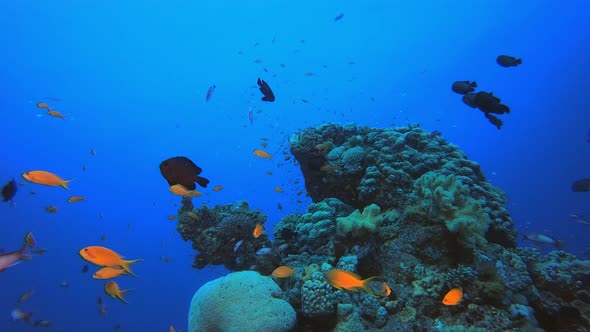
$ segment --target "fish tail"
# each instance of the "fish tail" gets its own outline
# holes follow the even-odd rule
[[[61,181],[63,182],[59,185],[62,186],[64,189],[69,190],[68,186],[67,186],[70,181],[71,183],[72,179],[70,179],[68,180]]]
[[[372,287],[370,287],[370,283],[375,281],[376,280],[383,280],[383,278],[378,276],[375,276],[362,280],[362,286],[368,294],[378,298],[381,297],[373,291]]]
[[[131,265],[137,262],[142,261],[144,260],[142,259],[136,259],[134,260],[123,260],[123,262],[121,265],[121,266],[129,275],[136,276],[131,270]]]
[[[24,247],[28,247],[27,246],[32,248],[36,246],[36,242],[33,236],[32,232],[28,232],[25,237],[24,240]]]
[[[134,289],[128,289],[126,290],[121,290],[117,296],[121,301],[127,304],[129,303],[124,299],[123,295],[132,290]]]
[[[131,276],[135,277],[139,277],[139,276],[135,274],[130,271],[124,269],[122,273],[122,274]]]

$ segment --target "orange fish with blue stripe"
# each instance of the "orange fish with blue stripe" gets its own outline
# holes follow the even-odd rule
[[[365,279],[361,279],[361,277],[353,272],[337,269],[333,269],[325,273],[325,278],[329,284],[338,289],[344,289],[352,291],[356,291],[363,289],[372,296],[379,297],[386,297],[391,294],[391,290],[383,278],[375,276]]]

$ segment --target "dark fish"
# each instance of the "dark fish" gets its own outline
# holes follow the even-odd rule
[[[216,87],[215,84],[211,86],[210,86],[207,92],[206,97],[206,101],[207,103],[210,99]]]
[[[275,97],[271,89],[267,83],[259,78],[258,77],[257,83],[259,87],[260,90],[264,96],[260,99],[263,101],[273,102],[275,101]]]
[[[494,125],[500,130],[504,122],[502,120],[491,114],[501,114],[510,113],[510,110],[508,106],[501,104],[501,100],[495,96],[491,93],[481,91],[477,93],[466,93],[462,99],[465,104],[473,108],[477,108],[484,112],[485,117]]]
[[[170,186],[181,184],[189,190],[196,190],[195,181],[202,187],[207,187],[209,180],[198,175],[202,172],[202,169],[195,164],[189,159],[185,157],[174,157],[163,161],[160,165],[160,169],[161,173]]]
[[[335,18],[334,16],[334,20],[335,22],[341,20],[343,17],[344,15],[345,14],[342,13],[338,14]]]
[[[473,82],[467,81],[455,81],[452,85],[452,91],[459,94],[464,94],[473,92],[477,86],[477,84],[474,80]]]
[[[575,181],[572,185],[572,191],[575,192],[589,192],[590,190],[590,178],[583,178],[585,179],[580,179]]]
[[[3,201],[6,202],[12,200],[12,199],[15,195],[17,191],[17,187],[16,183],[14,179],[13,179],[7,183],[2,189],[2,193]]]
[[[491,93],[481,91],[475,94],[475,103],[479,109],[486,113],[502,114],[506,113],[510,113],[509,107],[500,103],[502,101]]]
[[[506,55],[501,55],[497,57],[496,61],[500,66],[504,67],[508,67],[517,66],[521,64],[522,64],[522,59],[518,59],[514,57]]]
[[[462,97],[462,101],[467,105],[473,108],[477,108],[477,105],[475,100],[476,94],[474,93],[467,93]]]
[[[83,273],[84,273],[88,272],[89,268],[89,267],[88,265],[84,265],[81,271]]]

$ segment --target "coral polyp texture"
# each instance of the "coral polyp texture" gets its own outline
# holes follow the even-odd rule
[[[256,222],[264,222],[264,215],[249,210],[245,204],[193,210],[188,204],[181,208],[178,229],[207,259],[206,263],[223,263],[232,270],[253,269],[268,275],[276,266],[287,265],[295,270],[293,277],[274,279],[283,291],[283,297],[297,312],[296,331],[590,331],[590,261],[582,261],[562,251],[554,251],[544,256],[532,248],[516,248],[517,233],[506,207],[506,198],[502,191],[488,183],[480,166],[436,132],[428,132],[417,126],[386,129],[326,124],[295,133],[290,140],[291,152],[300,165],[307,191],[313,202],[304,214],[287,215],[274,228],[274,244],[266,237],[254,239],[250,233]],[[325,276],[333,268],[353,272],[365,279],[374,276],[382,278],[392,290],[388,296],[376,296],[359,287],[344,289],[334,287]],[[443,305],[442,298],[452,289],[461,289],[464,297],[454,305]],[[254,253],[261,247],[270,247],[271,253],[260,257]],[[232,252],[235,242],[243,238],[242,251]]]

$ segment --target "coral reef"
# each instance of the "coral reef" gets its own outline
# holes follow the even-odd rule
[[[291,278],[275,280],[283,291],[283,298],[289,302],[297,313],[296,331],[590,331],[590,261],[581,261],[561,251],[542,256],[535,250],[516,247],[516,231],[506,207],[506,199],[501,190],[489,184],[478,164],[467,159],[466,155],[436,132],[430,133],[416,126],[388,129],[357,128],[353,125],[324,124],[315,128],[304,129],[290,137],[291,151],[300,165],[306,188],[313,202],[305,213],[285,216],[274,228],[274,244],[264,236],[254,240],[250,233],[256,222],[264,222],[263,216],[239,205],[195,210],[188,204],[179,211],[179,230],[185,239],[192,239],[194,247],[206,255],[208,263],[222,262],[233,270],[251,268],[266,274],[279,265],[291,266],[297,271]],[[329,284],[323,274],[334,268],[353,272],[365,278],[376,276],[385,279],[392,291],[389,296],[377,298],[363,291],[338,289]],[[441,300],[449,290],[458,287],[463,290],[463,299],[456,305],[444,305]],[[254,253],[261,247],[274,248],[271,255],[260,257]],[[243,225],[243,230],[228,230],[222,220],[227,219],[234,225]],[[240,249],[234,253],[232,249],[238,239],[245,239]]]
[[[183,199],[183,205],[179,211],[177,230],[185,241],[191,240],[193,248],[199,251],[195,258],[194,267],[201,268],[209,264],[223,264],[230,270],[243,270],[248,269],[252,266],[257,266],[257,270],[266,274],[270,273],[274,268],[277,258],[276,254],[260,256],[256,254],[257,250],[264,248],[271,248],[272,244],[265,233],[257,238],[253,237],[253,231],[257,223],[264,224],[266,217],[258,211],[252,211],[246,201],[239,201],[234,204],[211,207],[203,206],[194,210],[189,199]],[[238,246],[238,241],[242,241]]]

